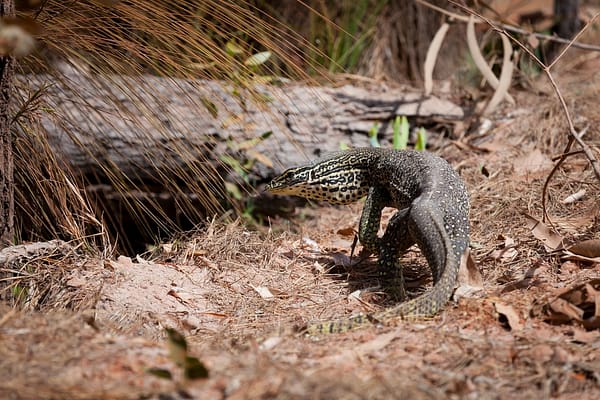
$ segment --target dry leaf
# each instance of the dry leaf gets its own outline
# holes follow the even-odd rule
[[[518,313],[512,306],[504,304],[499,302],[495,302],[494,305],[497,313],[505,316],[511,329],[514,331],[522,330],[524,326]]]
[[[570,318],[578,321],[582,321],[583,317],[583,310],[569,302],[561,298],[558,298],[549,303],[550,308],[555,312],[562,314]]]
[[[502,34],[500,35],[503,45],[503,60],[499,83],[494,93],[488,103],[484,111],[484,114],[489,114],[493,112],[503,99],[508,99],[508,91],[511,85],[514,67],[514,63],[512,59],[513,50],[510,41],[506,35]],[[510,103],[514,105],[514,100]]]
[[[303,237],[302,240],[303,245],[307,246],[312,251],[316,252],[320,252],[320,249],[316,241],[312,239],[307,237]]]
[[[481,272],[478,266],[469,249],[467,250],[461,259],[461,262],[459,272],[459,282],[466,284],[470,286],[483,288],[483,280]]]
[[[495,260],[509,261],[513,259],[518,255],[518,251],[514,248],[501,248],[503,249],[498,249],[493,251],[490,256]]]
[[[461,298],[468,297],[474,297],[474,294],[482,290],[483,288],[483,279],[479,268],[468,248],[461,260],[458,276],[458,286],[454,293],[454,299],[455,301]]]
[[[335,265],[338,266],[347,267],[352,266],[352,261],[350,257],[343,253],[336,253],[332,254],[332,259]]]
[[[504,247],[507,248],[511,248],[516,246],[516,240],[510,237],[505,237],[504,242]]]
[[[424,66],[424,81],[425,95],[427,96],[431,95],[433,86],[433,80],[432,76],[437,57],[445,36],[449,28],[449,24],[445,22],[438,30],[431,41],[429,48],[427,52],[425,61]]]
[[[69,279],[67,280],[66,285],[71,287],[80,288],[85,286],[88,282],[85,278],[79,275],[75,276],[73,276]]]
[[[553,165],[552,161],[538,149],[534,149],[533,151],[529,152],[523,156],[516,158],[513,162],[513,166],[516,172],[521,175],[529,175],[538,172],[549,170]]]
[[[571,261],[567,261],[563,263],[562,262],[560,269],[561,273],[566,274],[572,274],[577,272],[581,270],[580,269],[579,264]]]
[[[255,286],[251,285],[254,290],[264,299],[271,299],[275,297],[271,291],[267,287],[263,286]]]
[[[272,349],[278,345],[282,341],[282,337],[278,336],[273,336],[268,338],[261,343],[259,347],[260,350],[267,351]]]
[[[360,296],[362,291],[360,290],[355,290],[348,295],[348,299],[351,300],[360,300]]]
[[[577,327],[574,327],[573,332],[573,340],[578,342],[585,343],[592,343],[596,342],[600,340],[600,332],[596,331],[587,331]]]
[[[562,245],[563,238],[558,234],[551,229],[542,222],[531,216],[527,214],[523,213],[527,220],[527,226],[531,231],[534,237],[541,241],[545,247],[548,252],[554,251],[562,248],[563,244]]]
[[[562,201],[563,204],[570,204],[582,199],[585,195],[587,190],[583,189],[581,190],[568,196],[564,199]]]
[[[354,228],[350,226],[348,227],[338,229],[336,233],[343,236],[354,236],[355,234],[356,233]]]
[[[577,255],[582,256],[589,258],[595,258],[600,257],[600,239],[592,239],[590,240],[586,240],[575,244],[567,248],[567,250],[572,253]]]

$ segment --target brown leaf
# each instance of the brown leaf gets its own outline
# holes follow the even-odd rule
[[[552,167],[552,161],[538,149],[532,151],[521,157],[517,158],[513,161],[513,166],[515,170],[518,174],[524,175],[528,175],[534,173],[542,171],[546,171]]]
[[[571,253],[581,256],[592,258],[600,257],[600,239],[593,239],[589,240],[586,240],[575,244],[567,248]]]
[[[541,241],[548,252],[557,250],[563,247],[562,243],[563,239],[559,234],[554,231],[542,222],[531,216],[525,213],[523,213],[527,220],[527,226],[531,231],[534,237]]]
[[[583,343],[593,343],[599,340],[600,340],[600,332],[596,331],[587,331],[577,327],[574,327],[573,334],[573,340]]]
[[[600,318],[600,291],[595,289],[590,283],[586,283],[585,288],[589,297],[590,301],[593,301],[595,305],[595,312],[594,316]]]
[[[493,251],[491,254],[492,259],[496,260],[509,261],[513,259],[518,255],[518,251],[514,248],[501,248],[503,249],[498,249]]]
[[[497,313],[505,316],[511,329],[515,331],[522,330],[524,326],[518,313],[512,306],[504,304],[500,302],[495,302],[494,305]]]
[[[460,269],[458,275],[458,286],[454,294],[454,299],[456,300],[463,297],[473,297],[473,294],[482,290],[483,288],[483,280],[481,272],[477,264],[469,250],[467,250],[461,259]]]
[[[571,303],[561,298],[558,298],[549,303],[550,308],[555,312],[562,314],[578,321],[583,321],[583,310]]]
[[[354,236],[356,232],[355,233],[355,229],[351,226],[347,226],[349,227],[346,227],[338,229],[336,233],[343,236]]]
[[[270,290],[270,289],[264,286],[255,286],[251,285],[254,290],[265,300],[274,298],[275,297],[271,291]]]
[[[563,263],[562,262],[560,269],[561,273],[564,274],[572,274],[577,272],[581,270],[578,263],[571,261],[567,261]]]

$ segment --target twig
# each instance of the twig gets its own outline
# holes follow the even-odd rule
[[[532,53],[530,49],[512,36],[505,30],[492,21],[473,10],[461,4],[454,0],[447,0],[469,14],[477,17],[484,21],[496,31],[504,34],[519,46],[524,51],[541,67],[548,78],[558,98],[568,123],[569,131],[569,139],[562,155],[547,177],[542,190],[542,199],[543,221],[549,220],[546,205],[547,189],[551,178],[570,153],[571,146],[575,140],[581,146],[582,150],[588,159],[597,178],[600,180],[600,165],[593,152],[581,138],[579,133],[575,129],[568,108],[560,90],[550,70],[572,45],[600,15],[600,13],[595,14],[569,43],[552,63],[548,66]]]
[[[505,24],[497,21],[493,21],[495,25],[508,31],[524,35],[533,36],[539,39],[565,44],[570,44],[574,47],[586,50],[600,52],[600,46],[577,42],[572,42],[571,40],[536,32],[532,32],[509,24]],[[416,0],[416,2],[450,17],[455,20],[463,22],[468,22],[468,17],[463,16],[449,11],[434,5],[424,0]],[[487,23],[485,19],[480,20],[476,20],[475,23]],[[472,14],[476,16],[478,14]]]
[[[558,155],[550,159],[554,162],[560,159],[561,157],[566,156],[566,157],[579,154],[583,154],[584,152],[581,150],[577,150],[575,151],[570,151],[570,152],[565,154],[565,153]]]

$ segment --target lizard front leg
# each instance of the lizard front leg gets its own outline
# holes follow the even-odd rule
[[[399,301],[404,301],[406,297],[406,293],[402,268],[399,258],[408,248],[412,246],[415,242],[409,231],[408,224],[408,220],[410,209],[406,208],[397,212],[390,220],[384,236],[381,238],[380,253],[378,261],[378,270],[383,287],[386,293],[393,299]]]
[[[379,228],[383,208],[389,203],[389,196],[386,191],[377,187],[370,187],[362,212],[359,227],[359,239],[365,250],[371,254],[378,254],[380,250],[381,240],[377,235]]]

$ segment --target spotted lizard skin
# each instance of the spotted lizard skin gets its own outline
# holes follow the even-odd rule
[[[309,199],[322,200],[332,204],[349,204],[367,196],[359,224],[359,238],[365,249],[372,253],[379,253],[378,268],[386,293],[402,302],[395,306],[376,313],[311,324],[305,330],[313,335],[343,332],[370,324],[387,324],[396,319],[421,319],[435,315],[449,300],[456,284],[461,257],[465,254],[469,243],[469,199],[465,185],[453,168],[443,159],[431,153],[419,151],[372,148],[357,148],[331,154],[304,166],[289,169],[269,183],[266,189],[275,194],[294,195]],[[432,272],[434,284],[432,289],[409,301],[405,301],[404,281],[399,256],[416,243],[424,255]],[[398,210],[390,220],[382,238],[377,237],[383,207],[392,207]]]

